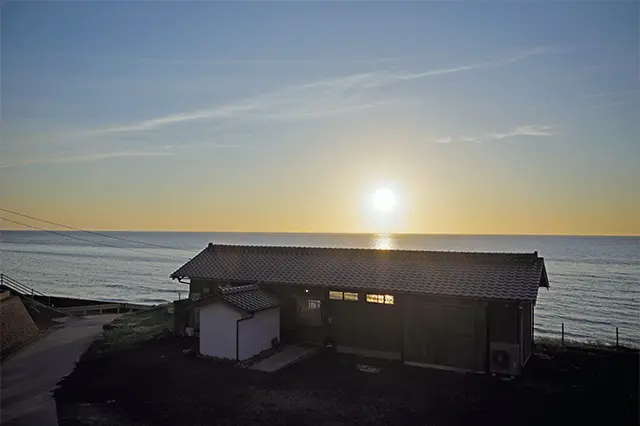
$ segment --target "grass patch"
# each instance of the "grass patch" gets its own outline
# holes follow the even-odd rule
[[[621,351],[634,352],[639,349],[628,346],[622,344],[616,347],[615,344],[595,340],[577,341],[569,339],[565,339],[564,343],[564,348],[578,350],[590,350]],[[535,338],[534,345],[535,343],[536,348],[541,349],[546,347],[555,349],[563,347],[561,339],[557,338],[549,338],[546,337],[542,338]]]
[[[150,340],[162,337],[170,332],[173,326],[173,315],[168,305],[163,305],[149,310],[125,314],[114,321],[106,327],[100,346],[100,352],[105,352],[116,350],[127,349]]]

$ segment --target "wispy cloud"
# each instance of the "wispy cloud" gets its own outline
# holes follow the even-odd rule
[[[503,66],[520,61],[527,58],[553,52],[555,49],[549,46],[541,46],[521,52],[512,56],[496,60],[472,64],[449,68],[435,69],[413,74],[398,75],[394,77],[400,80],[418,79],[428,77],[462,72],[486,68],[500,67]]]
[[[446,144],[451,143],[453,139],[452,137],[444,137],[436,140],[437,143]]]
[[[189,148],[190,149],[196,147],[205,147],[211,149],[235,149],[243,147],[239,144],[221,144],[206,142],[202,142],[198,143],[192,143],[175,145],[169,144],[162,147],[166,150],[181,150]]]
[[[169,152],[115,152],[113,153],[107,153],[83,155],[78,156],[60,157],[44,159],[38,159],[20,160],[12,163],[0,164],[0,169],[5,168],[10,168],[29,165],[59,163],[70,163],[93,162],[117,158],[138,157],[155,157],[168,156],[173,155]]]
[[[466,136],[459,139],[463,142],[470,143],[477,143],[482,141],[483,140],[477,137],[472,137]],[[450,139],[452,139],[451,137]]]
[[[502,133],[491,133],[482,138],[486,140],[489,139],[498,140],[508,138],[520,136],[552,136],[558,134],[554,126],[548,125],[525,125],[523,126],[519,126],[512,130],[508,132]]]
[[[386,105],[398,101],[381,100],[374,97],[375,89],[409,80],[413,80],[486,68],[504,66],[530,57],[547,53],[554,50],[548,47],[537,47],[497,60],[448,68],[429,70],[417,73],[396,73],[380,71],[343,76],[315,81],[305,84],[288,87],[211,108],[183,112],[147,119],[132,123],[107,127],[83,132],[81,136],[102,135],[153,130],[166,126],[195,121],[235,121],[240,122],[262,120],[290,120],[309,119],[338,114],[343,114]]]
[[[78,134],[78,136],[86,136],[154,130],[169,125],[199,121],[217,121],[222,124],[230,121],[237,123],[262,120],[284,120],[307,119],[358,111],[382,105],[390,101],[371,100],[364,91],[369,88],[378,87],[382,84],[384,76],[373,73],[367,73],[322,80],[282,89],[212,108],[179,113],[140,121],[135,123],[98,129]]]
[[[558,134],[556,126],[550,125],[520,125],[508,131],[497,133],[486,133],[482,135],[474,136],[464,136],[459,138],[455,138],[451,136],[441,137],[436,140],[437,143],[450,143],[456,141],[471,143],[479,143],[487,141],[492,141],[518,137],[550,137]]]

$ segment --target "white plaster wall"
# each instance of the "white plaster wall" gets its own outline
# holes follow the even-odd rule
[[[280,312],[278,307],[256,312],[253,318],[241,321],[239,325],[240,340],[239,341],[239,360],[245,360],[271,347],[271,340],[274,338],[280,338]]]
[[[200,353],[203,355],[224,358],[236,359],[236,321],[242,317],[240,313],[222,302],[215,302],[201,307],[199,316],[200,320]]]

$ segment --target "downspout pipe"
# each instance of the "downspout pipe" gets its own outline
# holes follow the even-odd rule
[[[520,349],[519,354],[520,358],[519,360],[521,368],[524,364],[524,343],[523,310],[522,302],[518,302],[518,335],[517,337],[518,345]]]
[[[186,284],[189,285],[189,293],[187,299],[189,299],[191,288],[191,283],[189,282],[183,281],[183,277],[178,277],[178,282],[182,284]],[[181,292],[179,292],[179,297],[180,299]]]
[[[236,321],[236,360],[239,361],[239,326],[240,322],[247,320],[248,320],[254,317],[255,316],[252,312],[250,316],[241,318]]]

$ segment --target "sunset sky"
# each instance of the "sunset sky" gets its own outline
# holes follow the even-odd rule
[[[245,2],[7,2],[1,5],[1,80],[0,207],[85,229],[293,232],[379,232],[509,234],[640,234],[640,99],[639,66],[640,2]],[[392,192],[397,200],[390,212],[374,208],[373,193],[383,187]],[[0,229],[23,229],[18,225],[0,220]],[[1,212],[1,216],[25,222],[22,218]]]

